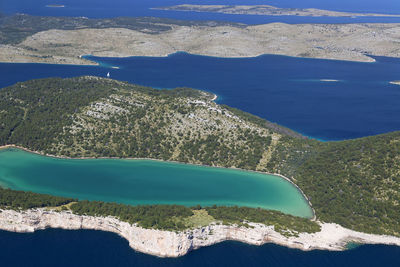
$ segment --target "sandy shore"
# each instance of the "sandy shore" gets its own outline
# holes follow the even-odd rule
[[[254,245],[261,245],[267,243],[272,243],[293,248],[301,249],[306,251],[316,249],[337,251],[344,250],[348,241],[371,244],[400,245],[400,238],[391,236],[367,234],[354,231],[344,228],[336,224],[321,223],[321,231],[313,234],[301,233],[296,237],[286,237],[275,231],[273,226],[251,223],[251,228],[240,227],[233,225],[222,225],[212,224],[208,226],[180,232],[173,232],[150,229],[146,229],[124,222],[112,217],[79,216],[67,211],[57,212],[44,209],[32,209],[25,211],[4,210],[0,211],[0,229],[15,232],[32,232],[48,228],[58,228],[71,230],[88,229],[113,232],[128,240],[130,247],[141,252],[162,257],[177,257],[182,256],[193,250],[201,247],[208,246],[227,240],[234,240]]]

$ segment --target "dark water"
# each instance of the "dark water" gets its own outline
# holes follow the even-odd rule
[[[248,24],[258,24],[274,22],[297,23],[347,23],[384,22],[389,23],[400,22],[400,18],[380,17],[359,17],[355,18],[335,17],[313,17],[279,16],[239,15],[210,13],[185,12],[154,10],[149,8],[155,7],[175,5],[184,3],[187,4],[228,4],[245,5],[268,4],[280,7],[299,8],[315,8],[363,13],[373,13],[400,14],[400,1],[396,0],[338,0],[332,1],[310,0],[276,0],[272,1],[254,0],[188,0],[184,1],[178,0],[136,0],[132,1],[120,0],[51,0],[2,0],[0,3],[0,11],[8,14],[17,13],[25,13],[34,15],[55,16],[84,16],[92,18],[98,18],[124,16],[148,16],[163,17],[187,20],[213,20],[238,22]],[[45,6],[49,4],[62,4],[66,6],[65,8],[49,8]]]
[[[165,259],[152,256],[133,251],[126,240],[112,233],[87,230],[70,231],[55,229],[47,230],[25,234],[0,231],[0,252],[1,266],[117,266],[193,266],[225,266],[229,267],[242,266],[271,266],[283,266],[287,267],[296,266],[321,266],[325,267],[334,266],[388,266],[400,266],[400,247],[379,245],[366,245],[342,252],[315,251],[307,252],[269,244],[259,247],[236,242],[225,242],[193,251],[185,256],[178,258],[169,258]]]
[[[178,53],[164,58],[150,57],[115,58],[91,58],[102,62],[107,66],[120,66],[121,69],[107,69],[103,67],[35,64],[12,64],[0,63],[0,88],[23,80],[56,76],[61,77],[70,77],[82,75],[92,75],[105,76],[109,70],[111,78],[159,88],[170,88],[184,86],[206,90],[216,93],[219,97],[218,102],[238,108],[285,126],[309,136],[323,140],[338,140],[355,138],[400,130],[400,86],[389,84],[389,81],[400,80],[400,60],[380,57],[376,63],[362,63],[342,61],[296,58],[291,57],[267,55],[254,58],[217,58]],[[339,82],[321,82],[320,79],[335,79]]]

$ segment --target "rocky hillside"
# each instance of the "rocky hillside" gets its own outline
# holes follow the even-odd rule
[[[261,25],[246,25],[226,22],[202,21],[183,21],[159,18],[118,18],[90,19],[82,17],[41,17],[20,14],[12,16],[0,17],[0,62],[25,62],[68,64],[95,64],[81,57],[81,55],[91,55],[103,57],[164,56],[181,51],[193,54],[221,57],[251,57],[268,54],[302,57],[370,62],[374,61],[373,56],[400,57],[398,46],[400,38],[400,29],[399,24],[390,23],[382,24],[297,24],[272,23]]]
[[[218,166],[265,170],[265,165],[269,160],[282,135],[275,130],[259,126],[260,121],[251,116],[243,117],[242,112],[221,106],[212,101],[214,94],[184,88],[162,91],[94,77],[83,77],[72,79],[55,79],[37,80],[18,84],[0,91],[4,98],[0,105],[2,120],[1,142],[16,144],[52,155],[76,157],[121,157],[152,158]]]

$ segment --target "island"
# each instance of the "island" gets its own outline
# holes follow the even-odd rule
[[[371,62],[375,61],[374,56],[400,57],[398,48],[399,24],[295,24],[273,23],[261,25],[247,25],[235,23],[208,21],[183,21],[159,18],[127,18],[91,19],[80,17],[40,17],[21,14],[11,16],[0,17],[0,62],[9,62],[71,64],[97,64],[79,56],[90,55],[102,57],[165,56],[181,51],[194,54],[218,57],[254,57],[266,54],[282,55],[299,57]]]
[[[400,85],[400,80],[396,80],[398,81],[391,81],[390,84],[396,85]]]
[[[0,90],[0,146],[18,148],[48,156],[68,158],[145,158],[277,174],[295,184],[307,198],[315,213],[312,219],[296,217],[279,212],[254,208],[213,206],[209,207],[188,207],[173,205],[132,206],[120,204],[81,200],[2,189],[0,196],[0,229],[21,232],[29,232],[50,227],[69,229],[95,229],[114,232],[126,238],[134,249],[154,255],[173,257],[183,255],[191,250],[226,240],[237,240],[258,245],[270,242],[306,250],[317,249],[342,250],[347,242],[400,245],[400,216],[398,209],[400,194],[398,175],[400,168],[400,131],[346,141],[322,142],[307,138],[291,130],[242,111],[214,102],[215,94],[188,88],[159,90],[104,78],[84,76],[69,79],[51,78],[22,82]]]
[[[331,79],[320,79],[321,82],[338,82],[341,80]]]
[[[66,5],[52,4],[48,4],[50,5],[46,5],[46,7],[53,8],[64,8],[65,6]]]
[[[186,4],[177,5],[164,7],[153,8],[153,9],[175,11],[183,11],[206,12],[229,14],[261,15],[272,16],[297,16],[320,17],[324,16],[329,17],[366,17],[364,16],[373,17],[400,17],[400,14],[389,14],[367,13],[344,12],[327,10],[312,8],[282,8],[269,5],[204,5]]]

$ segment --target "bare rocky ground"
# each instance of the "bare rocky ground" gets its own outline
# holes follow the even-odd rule
[[[152,56],[164,56],[179,51],[183,51],[194,54],[221,57],[252,57],[264,54],[271,54],[301,57],[370,62],[375,60],[367,55],[395,57],[400,57],[400,24],[300,24],[292,25],[280,23],[242,27],[234,26],[189,26],[171,25],[170,30],[152,33],[124,28],[114,28],[96,29],[90,28],[74,30],[48,30],[39,32],[28,37],[18,44],[7,44],[0,45],[0,62],[35,62],[69,64],[94,64],[79,57],[88,54],[105,57]]]

